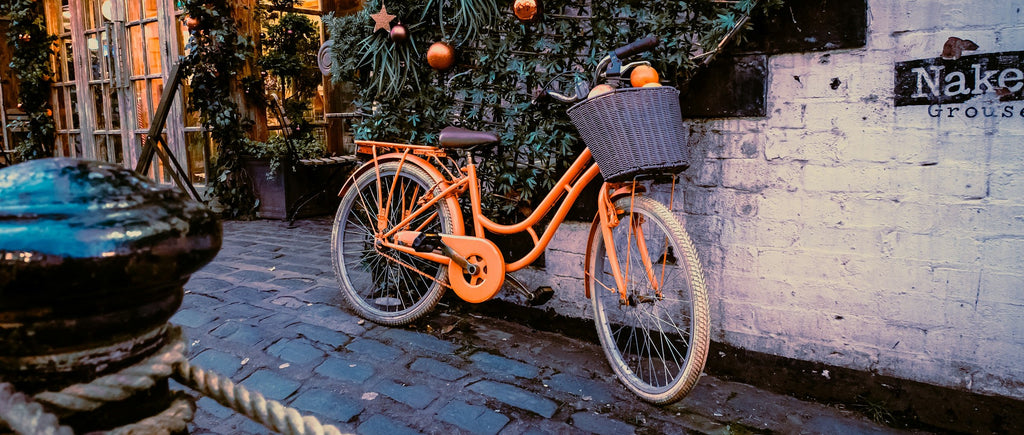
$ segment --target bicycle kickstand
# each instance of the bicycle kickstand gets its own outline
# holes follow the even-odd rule
[[[526,298],[528,302],[531,306],[537,306],[545,304],[553,297],[554,291],[550,286],[540,286],[535,291],[531,291],[526,288],[524,284],[512,275],[506,275],[506,282],[511,282],[513,290]]]

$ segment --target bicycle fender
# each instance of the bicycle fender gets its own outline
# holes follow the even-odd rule
[[[588,232],[587,249],[585,254],[584,269],[585,273],[589,270],[589,266],[594,259],[590,248],[593,244],[595,237],[602,237],[600,227],[601,225],[600,216],[596,214]],[[584,285],[585,297],[589,300],[591,297],[592,292],[591,285],[591,276],[584,276]]]
[[[406,165],[411,164],[416,166],[424,171],[436,181],[445,180],[445,176],[426,160],[414,155],[404,155],[401,153],[388,153],[377,157],[377,164],[393,161],[399,162],[404,159]],[[449,203],[450,208],[453,212],[452,220],[453,234],[465,235],[464,220],[461,207],[455,197],[451,197],[444,199]],[[343,197],[349,189],[351,189],[357,179],[365,173],[374,171],[375,167],[374,160],[370,160],[354,170],[343,185],[338,194],[339,197]],[[439,187],[444,188],[448,186],[448,182],[442,182]]]

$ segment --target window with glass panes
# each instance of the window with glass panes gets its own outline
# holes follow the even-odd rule
[[[187,104],[183,104],[183,123],[184,139],[183,148],[186,154],[185,165],[193,184],[200,185],[205,184],[208,176],[211,162],[217,150],[213,145],[210,136],[201,125],[198,113],[186,111]],[[175,14],[177,19],[178,44],[175,48],[177,53],[185,55],[185,45],[189,38],[189,32],[184,23],[185,9],[178,9]],[[179,91],[182,95],[182,103],[186,102],[190,91],[187,83],[183,83]]]
[[[188,36],[181,21],[182,12],[176,0],[44,0],[48,28],[57,38],[53,57],[54,83],[52,96],[57,132],[56,155],[109,161],[129,167],[135,166],[174,63],[184,54],[184,44]],[[162,135],[171,153],[185,165],[193,183],[205,182],[211,147],[195,116],[183,113],[184,91],[175,95]],[[161,165],[155,164],[149,176],[162,181],[168,180]]]

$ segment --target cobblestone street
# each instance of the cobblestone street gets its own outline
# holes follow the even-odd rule
[[[599,345],[477,314],[471,306],[453,303],[447,296],[432,315],[406,328],[383,327],[360,319],[348,311],[337,288],[329,252],[330,218],[297,221],[293,229],[283,221],[225,221],[223,247],[216,259],[191,277],[182,307],[170,322],[183,326],[191,346],[189,357],[194,365],[228,376],[236,382],[348,432],[395,435],[410,433],[537,434],[587,433],[610,434],[649,433],[899,433],[850,411],[807,402],[705,375],[691,395],[673,406],[657,407],[641,402],[617,382]],[[207,398],[202,398],[190,433],[270,433],[261,426]]]

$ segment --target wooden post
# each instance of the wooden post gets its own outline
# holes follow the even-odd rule
[[[350,83],[333,83],[329,76],[325,76],[323,81],[324,91],[325,128],[327,137],[327,149],[329,153],[344,155],[354,154],[355,147],[351,140],[351,130],[350,125],[353,119],[358,117],[352,104],[355,94]],[[334,12],[335,16],[355,14],[364,7],[364,0],[324,0],[322,4],[324,14]],[[323,40],[327,39],[330,35],[324,35]]]
[[[232,85],[232,94],[239,109],[239,112],[243,119],[252,119],[254,122],[249,133],[252,139],[263,141],[268,137],[266,109],[250,104],[236,79]],[[233,0],[233,17],[238,25],[238,29],[241,34],[253,41],[257,56],[259,56],[261,48],[261,42],[260,38],[261,28],[254,18],[254,12],[259,0]],[[258,70],[250,58],[236,77],[248,77]]]

